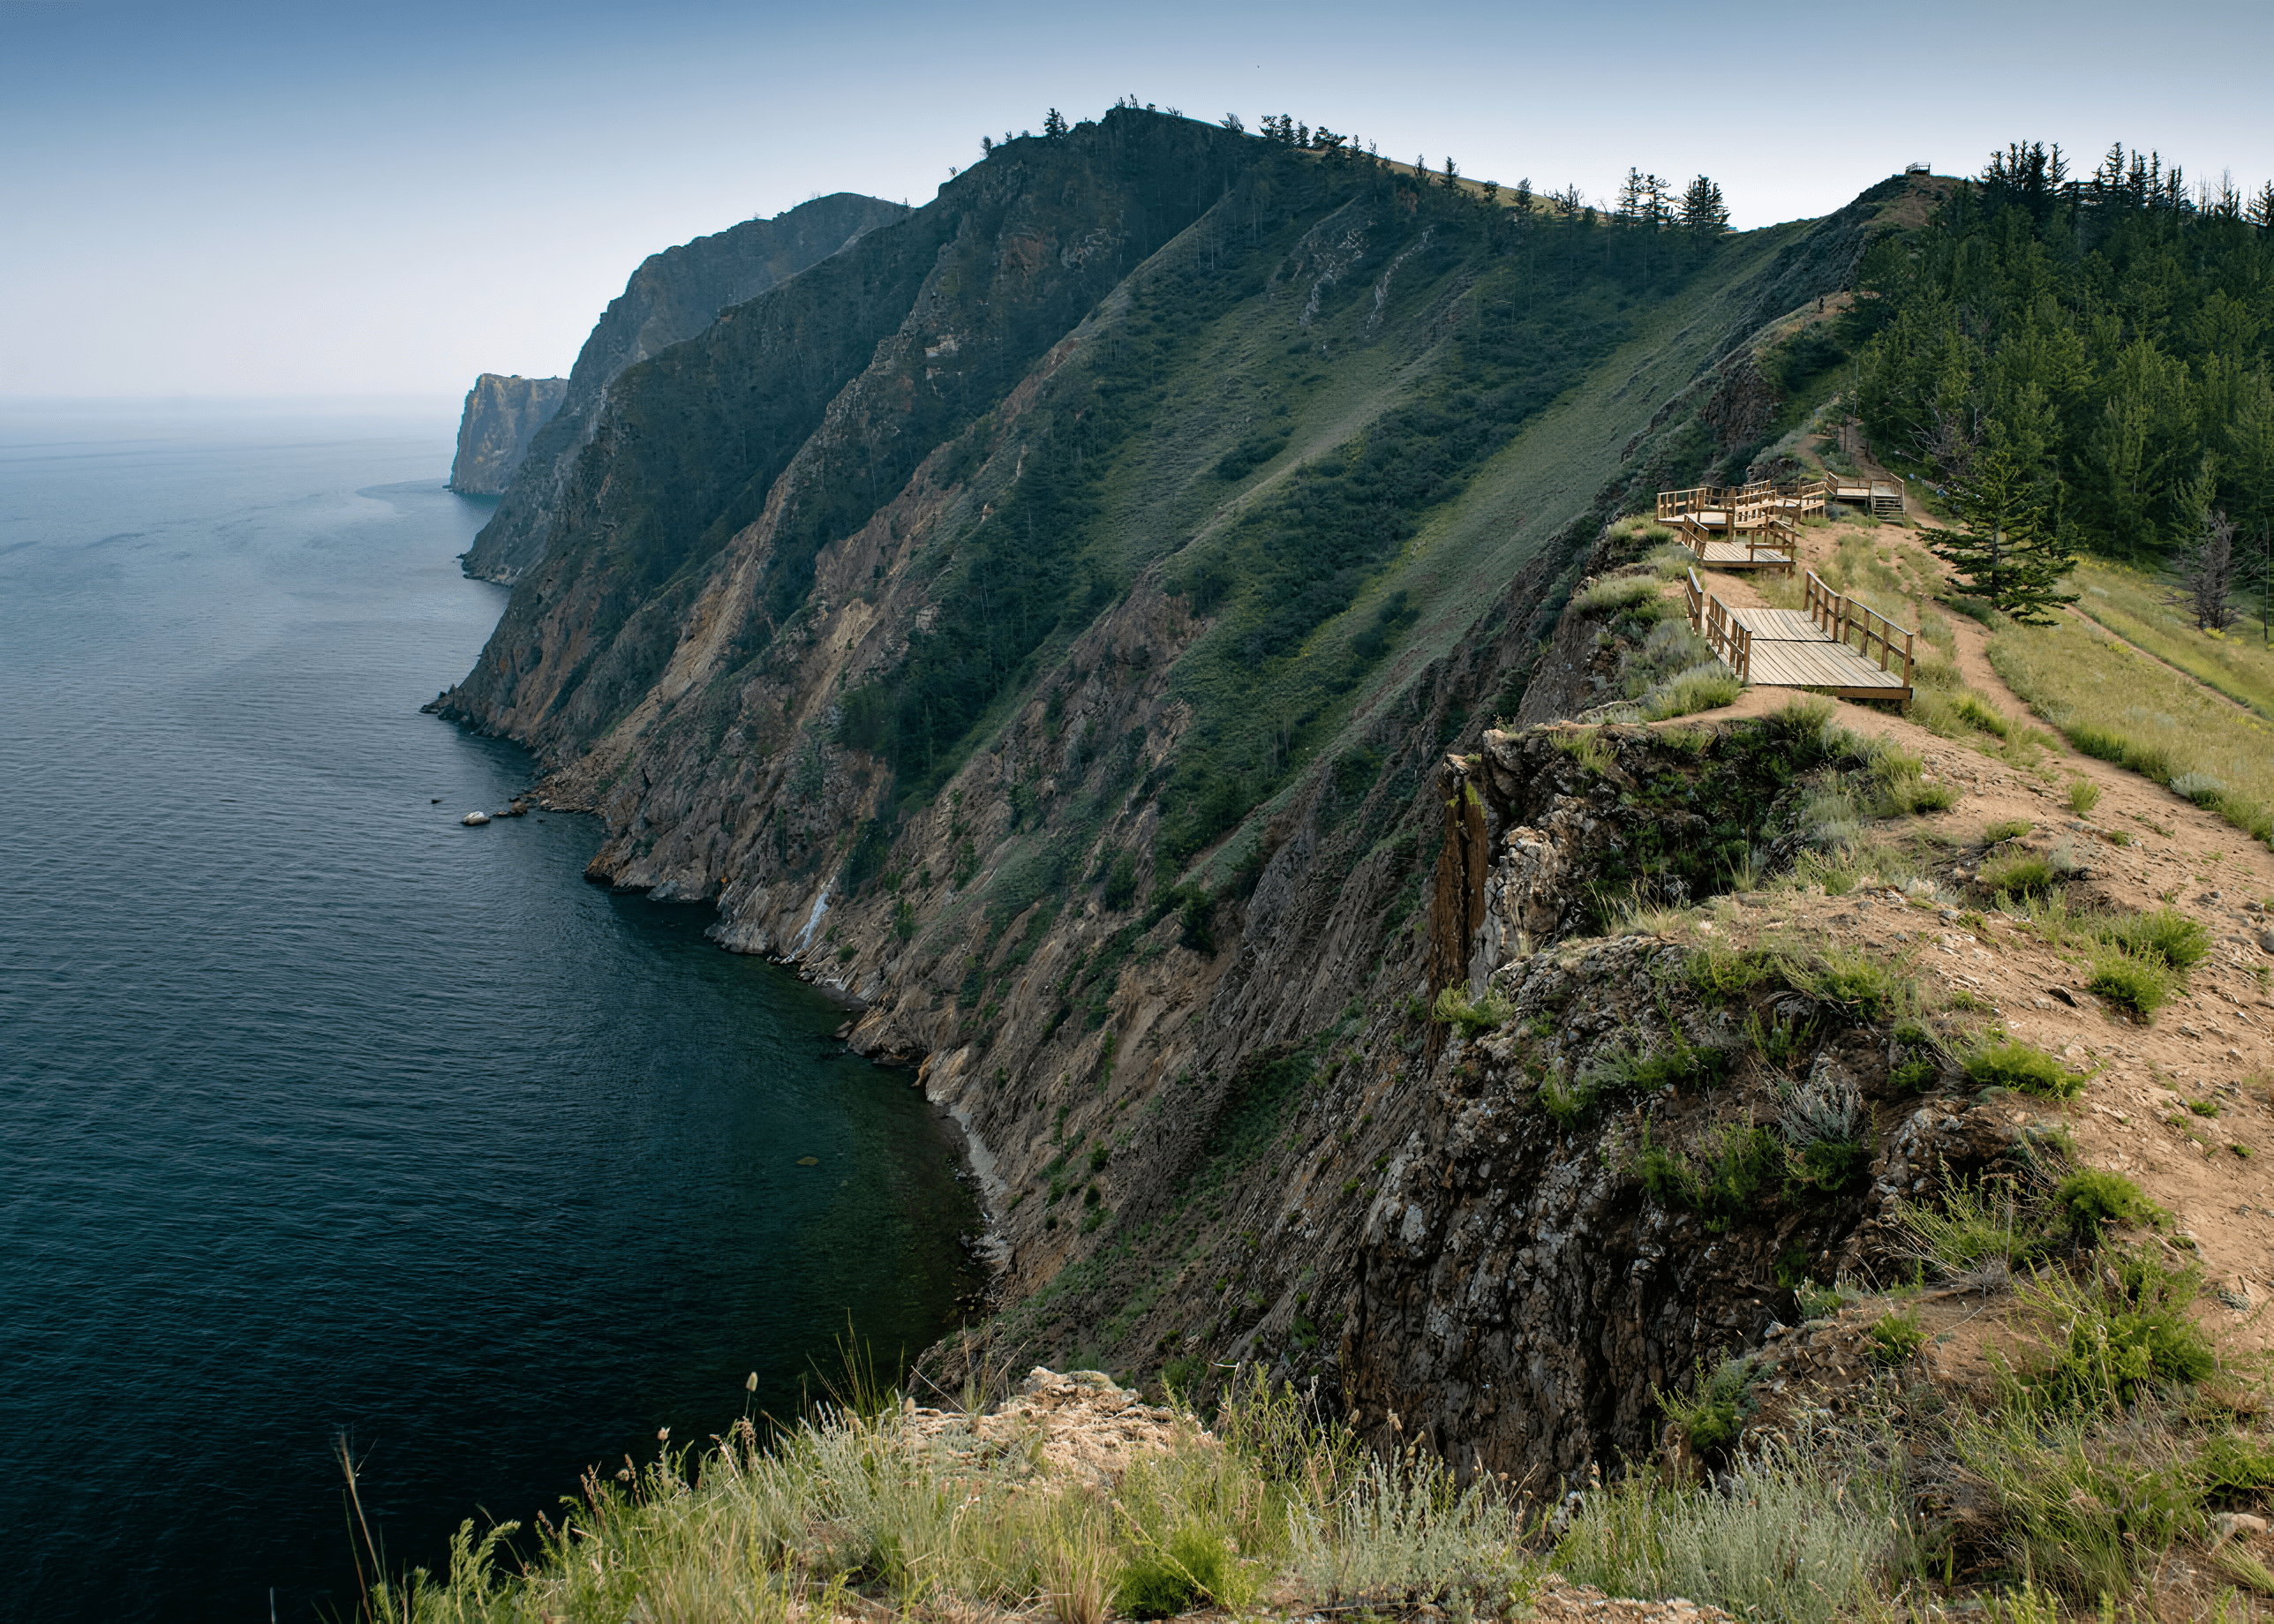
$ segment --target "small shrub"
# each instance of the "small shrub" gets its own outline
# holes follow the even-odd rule
[[[1594,728],[1579,728],[1559,733],[1555,741],[1556,747],[1581,765],[1597,775],[1608,774],[1615,763],[1615,755],[1608,742]]]
[[[2086,1244],[2097,1244],[2108,1224],[2150,1225],[2160,1222],[2165,1215],[2131,1180],[2119,1173],[2103,1169],[2080,1169],[2068,1175],[2055,1189],[2053,1201],[2067,1227]]]
[[[1698,1156],[1650,1146],[1646,1132],[1637,1169],[1649,1195],[1662,1205],[1683,1207],[1704,1214],[1707,1230],[1722,1232],[1739,1219],[1755,1213],[1763,1201],[1781,1191],[1787,1171],[1785,1148],[1777,1135],[1767,1128],[1726,1122],[1709,1132],[1700,1143]]]
[[[1692,553],[1661,530],[1657,532],[1662,538],[1645,554],[1642,562],[1660,581],[1676,582],[1683,580],[1688,571],[1698,561]],[[1638,539],[1650,539],[1650,531],[1638,533]]]
[[[1649,613],[1643,605],[1666,604],[1659,581],[1649,575],[1614,576],[1598,581],[1574,598],[1572,605],[1583,613],[1600,618],[1610,618],[1639,611]],[[1652,620],[1665,618],[1653,613]]]
[[[2097,804],[2102,793],[2100,786],[2089,778],[2080,776],[2070,778],[2067,791],[2067,800],[2071,811],[2081,817],[2089,815]]]
[[[1642,700],[1645,720],[1661,721],[1733,704],[1742,694],[1744,687],[1734,673],[1716,661],[1699,663],[1683,670],[1651,690]]]
[[[2199,1382],[2216,1369],[2215,1350],[2187,1315],[2201,1281],[2194,1269],[2171,1270],[2144,1253],[2127,1253],[2085,1281],[2041,1275],[2033,1289],[2034,1306],[2064,1331],[2045,1364],[2022,1384],[2022,1396],[2030,1409],[2055,1413],[2118,1408],[2153,1385]]]
[[[1652,1093],[1665,1087],[1709,1089],[1721,1084],[1728,1076],[1732,1057],[1725,1049],[1692,1043],[1675,1032],[1661,1048],[1614,1055],[1590,1069],[1589,1080],[1595,1088],[1619,1088]]]
[[[2167,906],[2150,913],[2120,916],[2107,922],[2100,931],[2105,940],[2137,958],[2157,960],[2174,970],[2187,970],[2208,956],[2212,942],[2202,923]]]
[[[1691,1449],[1701,1455],[1716,1455],[1734,1445],[1753,1405],[1751,1359],[1739,1355],[1725,1360],[1709,1374],[1699,1362],[1692,1391],[1687,1399],[1653,1387],[1653,1398],[1667,1418],[1680,1431]]]
[[[2209,1439],[2194,1458],[2190,1468],[2204,1501],[2214,1506],[2265,1502],[2274,1492],[2274,1447],[2261,1440],[2236,1434],[2223,1434]]]
[[[1855,1292],[1836,1283],[1827,1286],[1811,1281],[1803,1281],[1795,1289],[1798,1308],[1804,1322],[1831,1317],[1856,1298]]]
[[[1933,1059],[1926,1056],[1914,1055],[1894,1066],[1889,1072],[1889,1086],[1899,1094],[1916,1095],[1931,1092],[1940,1082],[1940,1068]]]
[[[1969,691],[1961,695],[1953,706],[1959,718],[1970,727],[2004,741],[2010,741],[2015,731],[2015,724],[1993,709],[1977,695]]]
[[[1688,959],[1686,968],[1692,987],[1707,1000],[1726,1004],[1740,1000],[1776,976],[1776,958],[1766,950],[1742,950],[1713,944],[1698,949]]]
[[[1949,810],[1957,804],[1961,795],[1954,786],[1944,782],[1918,781],[1903,796],[1898,808],[1900,813],[1918,816]]]
[[[2010,1179],[1984,1179],[1976,1182],[1957,1181],[1941,1192],[1936,1206],[1901,1203],[1893,1217],[1909,1256],[1943,1279],[1976,1281],[1986,1286],[2009,1280],[2046,1257],[2057,1244],[2056,1217],[2041,1195],[2030,1195]]]
[[[2004,1087],[2023,1093],[2059,1099],[2072,1098],[2083,1088],[2085,1079],[2067,1070],[2053,1056],[2024,1042],[2008,1041],[1984,1049],[1968,1058],[1965,1068],[1969,1079],[1980,1087]]]
[[[1924,1343],[1927,1333],[1914,1312],[1890,1310],[1871,1325],[1870,1331],[1874,1357],[1883,1364],[1896,1367],[1911,1362]]]
[[[1222,1535],[1191,1525],[1178,1530],[1165,1541],[1141,1550],[1125,1563],[1114,1591],[1118,1609],[1132,1618],[1155,1620],[1176,1616],[1202,1598],[1223,1604],[1232,1587],[1228,1582],[1234,1569],[1234,1557]]]
[[[1886,961],[1858,949],[1827,947],[1803,960],[1785,960],[1782,966],[1786,979],[1795,989],[1834,1010],[1856,1024],[1870,1025],[1898,1014],[1916,1002],[1916,986],[1904,966]]]
[[[1502,1026],[1515,1014],[1515,1006],[1496,989],[1489,987],[1480,997],[1472,1000],[1461,986],[1449,986],[1441,991],[1431,1011],[1436,1022],[1457,1026],[1465,1037],[1472,1038],[1481,1032]]]
[[[2000,820],[1985,827],[1983,836],[1984,845],[1992,846],[2026,836],[2034,827],[2033,823],[2024,819]]]
[[[1569,1081],[1559,1074],[1551,1073],[1540,1081],[1536,1094],[1539,1104],[1560,1125],[1568,1127],[1583,1116],[1594,1102],[1596,1089],[1593,1079],[1586,1078]]]
[[[1958,793],[1948,784],[1929,782],[1924,778],[1924,763],[1918,756],[1882,743],[1872,748],[1866,778],[1869,810],[1876,817],[1892,817],[1946,810],[1957,803]]]
[[[2046,858],[2029,853],[2018,853],[1998,858],[1984,865],[1978,877],[1983,887],[2002,900],[2043,897],[2052,891],[2057,876]]]
[[[2171,975],[2163,966],[2120,951],[2096,958],[2087,989],[2114,1008],[2144,1024],[2171,995]]]
[[[1830,700],[1812,695],[1790,702],[1766,718],[1774,734],[1806,763],[1811,764],[1833,752],[1840,735],[1834,725],[1835,707]]]

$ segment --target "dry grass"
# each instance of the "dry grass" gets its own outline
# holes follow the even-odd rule
[[[2072,622],[2044,628],[2003,627],[1989,641],[1988,658],[2010,687],[2080,749],[2145,774],[2263,839],[2274,840],[2274,726],[2188,677],[2140,652]]]
[[[2076,608],[2125,640],[2184,671],[2202,683],[2274,721],[2274,646],[2266,642],[2262,626],[2246,619],[2224,635],[2200,631],[2168,601],[2169,589],[2155,576],[2112,564],[2088,560],[2078,564],[2070,583],[2079,594]]]

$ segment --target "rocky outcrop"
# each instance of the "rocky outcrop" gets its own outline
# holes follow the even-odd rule
[[[569,382],[564,378],[533,379],[483,372],[465,398],[448,488],[463,495],[501,495],[522,464],[533,438],[560,409]]]
[[[1799,1323],[1793,1285],[1884,1272],[1902,1256],[1891,1216],[1902,1201],[2026,1154],[2014,1116],[1993,1102],[1951,1097],[1896,1069],[1931,1049],[1889,1011],[1832,998],[1798,960],[1757,959],[1758,978],[1694,974],[1695,949],[1645,935],[1588,936],[1605,882],[1618,875],[1671,890],[1700,883],[1679,853],[1736,829],[1772,852],[1816,780],[1807,756],[1770,721],[1731,723],[1668,743],[1646,728],[1598,730],[1577,755],[1561,729],[1495,734],[1450,773],[1447,800],[1471,807],[1476,831],[1448,844],[1441,876],[1472,872],[1480,838],[1490,850],[1469,911],[1478,920],[1455,990],[1491,1008],[1429,1071],[1367,1213],[1340,1348],[1344,1391],[1362,1425],[1389,1443],[1389,1417],[1457,1462],[1545,1485],[1652,1447],[1660,1420],[1656,1393],[1676,1391],[1700,1364],[1759,1346],[1774,1326]]]
[[[463,558],[467,574],[503,583],[516,580],[543,554],[546,523],[560,498],[575,459],[597,430],[611,384],[622,372],[706,329],[728,308],[745,303],[906,213],[906,207],[847,192],[812,199],[770,220],[754,220],[652,255],[640,266],[590,335],[546,422],[545,432],[523,439],[515,462],[526,472],[517,487],[501,482],[485,492],[508,497]]]

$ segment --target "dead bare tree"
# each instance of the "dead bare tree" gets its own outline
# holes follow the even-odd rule
[[[2233,543],[2237,527],[2222,510],[2206,512],[2196,541],[2174,559],[2176,584],[2171,601],[2191,615],[2199,629],[2222,633],[2239,617],[2231,599],[2240,582]]]

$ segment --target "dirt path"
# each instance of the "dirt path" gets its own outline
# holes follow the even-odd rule
[[[1928,775],[1962,791],[1956,807],[1914,823],[1946,854],[1937,872],[1950,896],[1962,895],[1988,852],[1984,831],[1997,825],[2028,825],[2017,846],[2077,866],[2068,891],[2072,908],[2177,909],[2201,922],[2213,943],[2210,954],[2148,1025],[2125,1019],[2090,992],[2090,962],[1977,898],[1960,911],[1979,923],[1968,929],[1886,898],[1804,896],[1775,904],[1784,925],[1832,929],[1864,944],[1909,954],[1955,996],[1982,1001],[2012,1034],[2093,1074],[2065,1117],[2087,1162],[2126,1173],[2172,1215],[2170,1243],[2202,1264],[2210,1294],[2203,1308],[2230,1348],[2274,1349],[2274,853],[2225,822],[2141,776],[2077,753],[2040,724],[1988,663],[1986,628],[1954,616],[1953,659],[1964,683],[2029,732],[2037,748],[2001,752],[1994,739],[1946,739],[1880,706],[1842,704],[1840,723],[1862,735],[1886,738],[1924,760]],[[1801,567],[1823,568],[1845,537],[1859,533],[1881,560],[1899,561],[1916,533],[1862,523],[1806,530]],[[1706,584],[1732,606],[1790,602],[1790,588],[1755,577],[1718,573]],[[1792,702],[1791,691],[1753,688],[1720,716],[1765,715]],[[2099,792],[2086,811],[2073,810],[2070,783],[2082,778]]]

